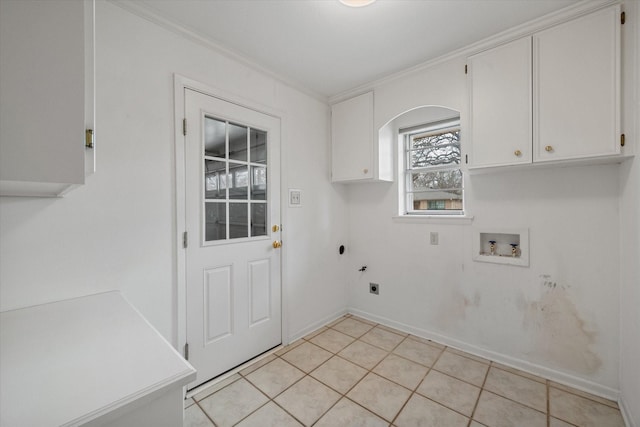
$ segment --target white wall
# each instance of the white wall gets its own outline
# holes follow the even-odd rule
[[[621,406],[630,427],[640,427],[640,367],[638,363],[640,359],[640,216],[640,159],[637,157],[624,163],[620,169],[621,194],[620,201],[620,210],[621,214],[620,227],[621,304],[620,309],[620,376]],[[635,91],[633,85],[626,85],[623,94],[626,109],[624,117],[626,137],[630,144],[635,144],[637,154],[640,150],[640,2],[628,1],[626,7],[628,18],[625,31],[625,41],[631,46],[629,55],[623,65],[626,81],[635,81]]]
[[[59,199],[0,198],[1,261],[0,276],[0,311],[118,288],[169,340],[176,337],[175,203],[173,73],[177,73],[279,111],[287,115],[282,140],[282,187],[303,189],[304,206],[293,210],[283,205],[284,244],[283,275],[288,321],[284,328],[292,335],[300,334],[345,309],[344,261],[337,256],[338,243],[346,239],[346,190],[330,185],[329,110],[327,105],[262,74],[136,16],[110,3],[98,1],[96,7],[97,171],[83,187]]]
[[[397,183],[351,186],[349,231],[352,260],[349,289],[350,307],[359,313],[438,340],[613,398],[617,397],[619,355],[619,165],[605,165],[516,171],[510,173],[465,176],[467,212],[475,217],[471,225],[446,225],[431,223],[409,223],[391,218],[397,211]],[[464,58],[456,58],[376,87],[376,126],[380,126],[404,111],[423,105],[441,105],[461,111],[463,126],[467,118],[466,78],[464,72]],[[530,235],[530,264],[529,268],[472,262],[472,240],[475,230],[506,229],[528,228]],[[380,283],[380,296],[368,293],[368,282]],[[439,232],[439,246],[428,245],[430,231]],[[355,271],[361,265],[369,266],[365,274]]]

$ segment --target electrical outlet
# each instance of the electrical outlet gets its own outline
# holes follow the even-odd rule
[[[430,232],[430,244],[433,245],[438,245],[439,243],[439,234],[436,232]]]
[[[301,207],[302,203],[302,190],[298,189],[289,189],[289,207]]]
[[[377,295],[379,294],[379,284],[374,283],[370,283],[369,285],[370,293]]]

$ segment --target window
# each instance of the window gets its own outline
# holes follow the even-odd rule
[[[461,161],[460,128],[458,119],[427,124],[422,126],[399,130],[404,145],[402,170],[404,171],[404,214],[455,215],[463,215],[463,175],[460,167]]]

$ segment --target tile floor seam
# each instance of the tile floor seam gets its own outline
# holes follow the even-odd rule
[[[390,328],[380,324],[367,323],[347,314],[297,340],[281,349],[286,351],[279,354],[273,352],[273,358],[250,372],[238,372],[237,378],[217,390],[198,400],[192,395],[193,403],[187,407],[195,406],[201,411],[214,427],[218,426],[201,405],[203,401],[213,396],[242,379],[266,397],[267,401],[233,424],[235,426],[241,423],[271,402],[286,414],[302,424],[307,425],[274,400],[308,377],[335,393],[338,398],[308,426],[313,426],[334,409],[343,399],[386,422],[390,422],[385,418],[347,396],[351,392],[366,378],[373,375],[385,380],[394,385],[410,393],[394,416],[390,423],[392,427],[412,399],[423,398],[433,403],[468,419],[467,427],[471,426],[475,422],[479,425],[486,426],[473,418],[477,415],[481,397],[485,391],[488,394],[505,400],[538,413],[543,413],[546,417],[546,426],[551,427],[551,420],[555,419],[576,427],[572,422],[564,420],[565,416],[551,416],[551,390],[553,389],[579,399],[585,399],[589,404],[600,405],[620,412],[619,408],[607,399],[597,396],[590,398],[590,394],[559,383],[555,385],[551,380],[523,371],[503,365],[497,366],[497,362],[487,359],[480,360],[474,355],[465,355],[465,352],[434,342],[433,345],[426,341],[430,340],[408,334],[399,333]],[[422,393],[418,390],[432,371],[480,390],[475,400],[472,411],[467,415]],[[544,412],[508,396],[503,396],[503,391],[488,390],[487,386],[494,387],[487,383],[493,367],[504,373],[514,375],[518,378],[545,385],[546,406]],[[290,384],[283,390],[271,397],[247,377],[253,373],[279,359],[288,366],[303,372],[302,377]],[[324,381],[330,382],[328,376],[324,380],[316,378],[312,375],[334,357],[359,367],[365,373],[343,393]],[[436,368],[436,365],[446,353],[487,366],[481,386],[462,379]],[[427,369],[424,374],[420,375],[415,387],[411,388],[400,383],[378,372],[374,372],[390,355]],[[313,346],[311,352],[321,351],[324,355],[329,355],[327,359],[307,372],[299,368],[293,363],[282,357],[306,342]],[[370,368],[361,365],[347,358],[340,354],[343,350],[356,342],[368,345],[385,354]],[[393,352],[407,340],[429,346],[433,351],[438,350],[434,360],[429,366]],[[329,331],[337,332],[350,338],[351,342],[335,352],[311,341],[323,333]],[[361,339],[375,328],[397,335],[401,340],[389,350]],[[364,333],[357,337],[350,334],[333,328],[348,319],[358,322],[369,327]],[[433,353],[427,352],[425,356]],[[545,382],[534,379],[539,378]],[[423,349],[411,349],[417,351]]]
[[[482,391],[486,391],[486,392],[503,399],[508,400],[508,401],[532,410],[538,413],[542,414],[546,416],[547,415],[543,412],[539,410],[526,405],[522,403],[507,397],[505,397],[501,395],[486,389],[483,386]]]
[[[391,421],[390,423],[392,426],[403,411],[408,403],[415,394],[415,392],[412,392],[403,404],[399,410]]]
[[[492,394],[500,397],[509,401],[525,407],[546,415],[547,414],[539,409],[538,409],[519,401],[515,400],[511,397],[505,396],[495,391],[482,387],[482,390]]]
[[[403,359],[420,365],[426,367],[430,369],[435,365],[435,362],[431,364],[431,366],[415,361],[410,359],[405,356],[401,355],[397,353],[390,352],[390,354],[394,354],[394,355],[399,357]],[[439,354],[438,355],[438,359],[440,356],[443,352],[441,349]]]
[[[439,402],[434,399],[419,392],[418,389],[429,373],[433,371],[440,373],[456,380],[463,382],[476,388],[481,389],[476,399],[476,405],[482,390],[482,388],[475,385],[459,379],[450,375],[443,373],[432,367],[428,371],[413,392],[412,396],[416,394],[429,400],[435,403],[459,414],[469,419],[468,425],[471,423],[472,419],[471,415],[467,415],[463,413],[458,410],[452,408],[443,403]],[[439,358],[444,352],[443,350],[439,356],[436,360],[433,365],[434,367]],[[488,376],[488,370],[486,374]]]
[[[469,353],[466,355],[464,354],[465,352],[456,348],[448,346],[446,346],[445,350],[448,349],[450,350],[450,353],[460,356],[473,361],[489,366],[492,364],[492,361],[479,356],[474,355]]]
[[[232,424],[232,426],[236,426],[255,413],[265,406],[271,401],[269,400],[268,400],[263,404],[259,406],[259,407],[252,411],[242,418],[236,422]]]
[[[386,422],[386,418],[385,420],[380,414],[378,414],[367,408],[358,402],[349,397],[346,394],[342,396],[343,398],[348,400],[356,405],[360,407]]]
[[[434,365],[432,368],[434,370],[441,374],[442,374],[460,381],[478,388],[480,388],[482,389],[483,387],[477,385],[466,380],[456,377],[451,374],[444,372],[439,369],[435,367],[435,362]]]
[[[338,393],[342,395],[341,396],[346,398],[348,393],[354,388],[367,376],[370,371],[368,371],[358,380],[344,393],[341,392],[330,385],[319,379],[312,376],[312,378],[313,378],[325,385]],[[321,365],[313,371],[309,373],[310,377],[313,372],[325,364],[323,362],[323,365]],[[348,362],[353,364],[354,363],[347,360],[342,358],[340,358]],[[354,365],[359,367],[359,365],[355,364]],[[336,355],[335,357],[341,357]],[[366,368],[361,368],[364,369]]]
[[[285,408],[273,399],[269,400],[276,405],[276,406],[282,410],[291,417],[298,422],[303,426],[305,426],[304,422],[303,422],[295,416],[292,414]]]
[[[284,393],[296,384],[301,381],[306,377],[311,377],[309,378],[315,379],[308,374],[306,372],[305,375],[298,380],[291,384],[290,386],[283,390],[272,398],[268,399],[275,404],[286,413],[292,417],[303,426],[307,426],[304,422],[294,415],[289,411],[282,405],[275,401],[276,398]],[[313,423],[314,425],[321,417]],[[264,404],[266,405],[268,403],[268,402]]]
[[[258,386],[251,382],[252,381],[247,380],[252,386],[256,388],[269,399],[274,401],[275,403],[275,399],[284,393],[292,387],[301,381],[306,377],[310,376],[310,373],[307,373],[303,371],[296,367],[296,369],[300,370],[304,375],[284,389],[275,395],[272,398],[262,391]],[[316,378],[310,377],[314,380]]]
[[[594,395],[595,396],[608,401],[615,403],[615,406],[608,404],[602,402],[575,392],[568,390],[569,389],[573,389],[572,387],[563,385],[562,386],[568,389],[558,387],[552,385],[553,380],[546,380],[550,382],[549,389],[553,388],[560,391],[582,398],[601,405],[607,406],[613,409],[620,410],[619,406],[613,400],[607,399],[603,397]],[[579,390],[575,389],[577,391],[583,393],[590,394],[589,392],[583,392]]]
[[[462,415],[467,418],[471,419],[471,415],[464,414],[458,410],[451,407],[444,403],[438,401],[431,397],[424,394],[417,390],[418,389],[422,381],[413,393],[425,398],[436,403],[437,404]],[[480,390],[476,399],[476,404],[479,399],[482,389],[477,386],[469,384]],[[457,380],[459,379],[452,377],[450,377]],[[430,372],[433,370],[431,369],[428,371]],[[434,371],[439,373],[439,371]],[[470,383],[465,383],[468,384]]]
[[[214,427],[217,427],[217,425],[214,421],[199,403],[199,402],[196,401],[195,403],[208,420],[211,422]],[[194,400],[195,402],[195,399]]]
[[[460,411],[450,407],[443,403],[439,402],[432,398],[424,395],[416,391],[411,395],[416,394],[418,394],[417,395],[433,402],[438,405],[457,413],[471,420],[471,417],[461,412]]]
[[[470,420],[474,420],[474,417],[481,397],[484,390],[484,388],[488,375],[490,369],[493,362],[490,362],[489,367],[486,372],[485,375],[483,382],[480,388],[480,393],[478,393],[475,404],[470,416]],[[468,423],[471,424],[471,422]]]
[[[550,417],[551,419],[550,410],[550,394],[549,390],[550,386],[550,382],[548,379],[545,383],[546,398],[546,402],[547,422],[547,427],[550,427]]]
[[[512,370],[514,370],[512,371],[502,368],[504,367],[497,366],[492,362],[491,368],[492,367],[498,369],[504,372],[511,373],[511,374],[519,376],[519,377],[531,380],[541,384],[546,384],[547,380],[534,374],[528,373],[526,371],[522,371],[516,368],[509,367],[505,365],[504,366]],[[520,371],[531,376],[534,376],[539,378],[544,381],[538,381],[525,375],[520,374],[516,372],[515,371]]]

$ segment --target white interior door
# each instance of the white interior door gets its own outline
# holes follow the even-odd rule
[[[189,360],[197,370],[197,378],[188,388],[195,387],[281,343],[280,213],[279,174],[280,119],[202,93],[185,89],[185,112],[188,130],[185,141],[185,208],[188,239],[186,254],[187,343],[189,347]]]

